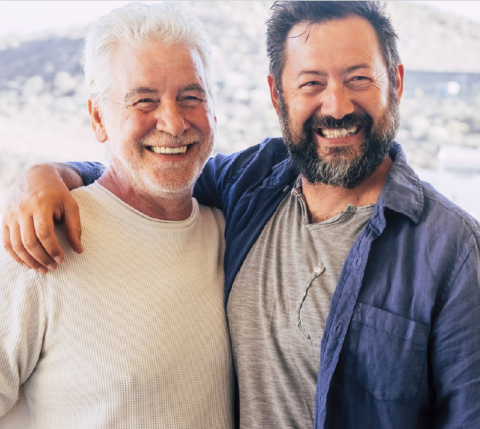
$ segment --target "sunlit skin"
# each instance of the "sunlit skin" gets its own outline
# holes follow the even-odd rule
[[[111,165],[104,175],[99,179],[99,183],[125,202],[143,213],[155,218],[167,220],[184,220],[190,216],[192,208],[191,196],[194,183],[212,151],[216,124],[205,82],[203,64],[197,51],[180,44],[168,46],[159,40],[143,43],[140,47],[119,47],[115,54],[112,68],[115,72],[112,79],[115,84],[105,106],[100,107],[94,102],[89,100],[89,110],[94,131],[98,140],[109,145]],[[186,149],[184,153],[166,154],[154,153],[162,147]]]
[[[289,117],[293,128],[300,129],[312,115],[327,115],[339,119],[355,111],[368,113],[375,123],[383,115],[388,104],[389,81],[386,67],[375,31],[369,22],[359,17],[354,16],[315,24],[301,23],[292,28],[286,41],[286,58],[281,85],[285,102],[288,107]],[[313,221],[319,221],[330,218],[343,210],[348,203],[359,206],[375,203],[393,163],[388,156],[381,166],[362,184],[351,190],[329,185],[308,183],[304,178],[302,182],[303,190]],[[319,130],[315,133],[319,154],[326,148],[331,147],[348,146],[359,151],[364,137],[364,131],[361,127],[355,134],[337,138],[326,138],[330,130]],[[399,65],[396,74],[396,91],[400,100],[403,90],[404,65]],[[278,114],[278,106],[279,96],[274,78],[270,75],[268,79],[270,87],[272,102]]]

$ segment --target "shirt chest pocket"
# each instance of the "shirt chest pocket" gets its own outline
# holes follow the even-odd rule
[[[377,399],[391,401],[412,399],[416,396],[421,379],[423,367],[426,361],[429,327],[422,324],[371,306],[363,304],[357,304],[352,319],[346,341],[346,352],[345,375],[352,380],[363,387]]]

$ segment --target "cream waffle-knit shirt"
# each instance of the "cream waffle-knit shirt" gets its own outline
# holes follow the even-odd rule
[[[43,276],[14,262],[2,248],[0,256],[0,429],[78,429],[109,428],[227,429],[233,427],[231,354],[224,309],[223,279],[224,221],[220,212],[197,204],[194,199],[192,217],[182,222],[159,221],[144,215],[124,203],[96,182],[88,187],[76,190],[73,194],[79,204],[83,230],[84,254],[78,255],[71,250],[61,227],[56,229],[65,252],[65,262],[55,271]]]

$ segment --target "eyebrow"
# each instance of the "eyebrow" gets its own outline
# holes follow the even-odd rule
[[[134,96],[140,94],[158,94],[158,91],[154,89],[146,87],[139,87],[133,89],[126,93],[124,97],[124,102],[126,102]],[[181,92],[186,91],[195,90],[201,92],[202,94],[206,94],[206,92],[204,88],[199,84],[195,83],[191,84],[186,86],[187,87],[182,88]]]
[[[304,70],[298,73],[298,77],[300,77],[304,75],[313,75],[321,77],[325,77],[329,74],[328,73],[319,71],[317,70]],[[359,69],[370,68],[369,64],[363,63],[362,64],[354,65],[349,67],[344,70],[344,73],[350,73]]]
[[[139,88],[135,88],[127,93],[124,97],[124,101],[126,102],[135,95],[140,94],[153,94],[158,93],[158,91],[154,89],[146,87],[137,87]]]
[[[203,94],[207,93],[206,92],[204,88],[199,84],[198,83],[194,83],[189,85],[188,85],[181,90],[184,91],[188,91],[193,90],[201,92]]]
[[[304,75],[313,75],[322,77],[326,77],[327,75],[328,74],[324,72],[320,72],[316,70],[302,70],[302,71],[298,73],[298,77],[300,77]]]
[[[349,73],[355,71],[359,69],[370,68],[369,64],[363,63],[361,64],[360,64],[348,67],[345,71],[347,73]]]

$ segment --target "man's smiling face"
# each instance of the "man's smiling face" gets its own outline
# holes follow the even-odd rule
[[[324,183],[352,189],[369,177],[381,163],[387,154],[397,130],[399,121],[398,102],[402,92],[403,70],[401,65],[397,71],[397,82],[393,85],[389,84],[388,73],[375,31],[369,22],[359,17],[353,16],[343,19],[337,19],[321,23],[301,23],[294,26],[287,37],[285,52],[285,63],[282,74],[281,91],[276,92],[276,82],[270,77],[272,100],[279,115],[283,133],[293,159],[306,179],[312,183]]]
[[[115,54],[112,79],[115,83],[112,93],[101,114],[106,137],[108,141],[112,167],[116,175],[138,192],[146,195],[167,197],[190,193],[196,180],[213,149],[215,128],[215,120],[211,106],[211,99],[206,89],[203,64],[197,51],[181,44],[167,45],[161,41],[150,41],[135,47],[120,46]]]

